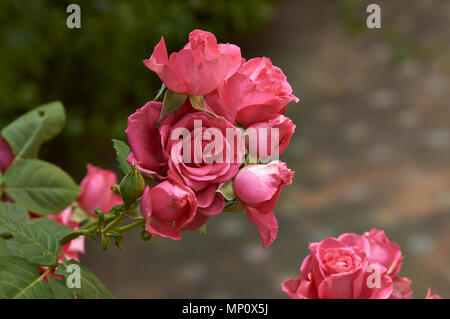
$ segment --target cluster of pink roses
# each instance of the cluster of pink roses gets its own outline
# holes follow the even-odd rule
[[[300,269],[299,278],[286,280],[282,284],[282,290],[292,298],[297,299],[412,299],[411,281],[407,278],[398,276],[402,263],[403,256],[398,245],[389,241],[383,230],[374,229],[361,235],[350,233],[343,234],[337,238],[327,238],[319,242],[312,243],[308,246],[311,253],[304,259]],[[426,299],[440,299],[439,295],[433,295],[429,288]]]
[[[153,235],[181,240],[181,230],[196,230],[203,226],[210,217],[217,215],[231,206],[245,208],[248,218],[258,228],[264,248],[276,239],[278,225],[273,211],[283,186],[291,183],[294,172],[288,169],[285,163],[275,160],[267,164],[247,165],[248,147],[243,129],[254,128],[256,133],[262,128],[277,128],[279,142],[273,153],[279,154],[286,149],[295,127],[291,120],[283,115],[289,102],[299,100],[292,93],[292,89],[282,71],[267,58],[243,59],[239,47],[232,44],[219,44],[212,33],[194,29],[189,36],[189,42],[183,49],[168,56],[163,37],[155,48],[150,58],[143,63],[157,74],[167,88],[182,98],[181,105],[166,116],[164,112],[164,103],[153,101],[146,104],[129,117],[126,133],[131,149],[128,162],[139,169],[144,174],[152,176],[158,184],[153,187],[147,186],[141,199],[141,211],[146,220],[146,230]],[[182,139],[172,139],[180,128],[193,133],[197,122],[202,124],[200,136],[204,136],[214,129],[214,139],[220,141],[224,151],[232,153],[231,160],[210,162],[206,156],[208,144],[194,133],[189,142],[195,150],[188,156],[198,160],[190,161],[182,160],[185,150]],[[232,190],[228,197],[220,189],[229,184]],[[225,137],[231,131],[236,139],[234,143]],[[271,141],[271,136],[263,136],[263,143]],[[201,101],[200,108],[191,101]]]

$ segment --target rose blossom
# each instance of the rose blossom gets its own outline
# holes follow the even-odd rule
[[[0,136],[0,170],[3,174],[9,166],[10,166],[14,159],[14,154],[9,144],[4,138]]]
[[[152,188],[146,187],[141,200],[141,211],[146,220],[146,230],[153,235],[165,237],[177,240],[182,238],[180,230],[195,219],[197,208],[197,201],[195,195],[190,188],[185,185],[175,174],[174,178],[170,178]]]
[[[169,58],[167,52],[163,36],[156,46],[149,60],[144,60],[144,64],[158,75],[167,88],[175,92],[196,96],[205,95],[216,89],[222,81],[236,72],[240,65],[242,60],[240,48],[231,44],[218,44],[214,35],[210,32],[199,30],[194,30],[189,35],[189,42],[181,51],[172,53]]]
[[[427,291],[426,299],[442,299],[442,297],[436,294],[432,294],[430,287]]]
[[[291,183],[294,172],[287,168],[285,163],[278,161],[273,161],[265,165],[248,165],[241,169],[235,178],[233,184],[233,189],[235,194],[243,203],[246,209],[247,216],[252,223],[257,227],[264,247],[265,248],[273,242],[277,236],[278,226],[275,215],[272,211],[276,204],[280,195],[282,187]]]
[[[107,170],[88,164],[87,167],[87,174],[81,182],[80,187],[82,191],[78,198],[78,202],[81,208],[87,213],[96,217],[95,210],[100,209],[106,214],[114,206],[122,203],[122,199],[111,190],[111,186],[118,184],[116,175],[111,171]]]
[[[156,127],[162,103],[154,102],[149,102],[129,117],[126,133],[130,144],[131,153],[128,158],[129,163],[138,167],[143,173],[152,174],[159,182],[166,179],[169,171],[179,176],[187,186],[193,190],[197,198],[198,206],[198,213],[205,215],[204,221],[210,216],[220,213],[223,209],[225,204],[223,196],[216,192],[220,184],[231,179],[237,174],[244,153],[242,131],[222,117],[216,118],[204,112],[200,112],[193,109],[188,100],[180,108],[166,116],[157,130]],[[208,151],[208,146],[217,138],[221,141],[223,154]],[[235,136],[233,146],[226,134]],[[213,161],[208,161],[208,154],[218,157]],[[189,150],[191,154],[187,159],[184,150]],[[182,132],[187,133],[186,138],[180,139]],[[214,139],[210,134],[214,131]],[[233,156],[227,157],[228,153]]]
[[[311,254],[306,257],[300,268],[300,276],[296,279],[288,279],[282,283],[282,290],[292,298],[319,299],[388,299],[394,289],[392,279],[387,273],[387,269],[381,262],[385,261],[385,255],[392,253],[384,251],[391,249],[384,246],[377,246],[376,250],[372,245],[373,241],[367,237],[351,233],[347,233],[335,238],[327,238],[317,243],[310,243],[309,248]],[[374,275],[378,270],[379,286],[369,287],[368,281],[370,275]],[[370,233],[377,233],[375,229]]]
[[[259,122],[274,114],[284,114],[286,110],[286,105],[292,101],[298,102],[298,98],[292,94],[292,89],[280,68],[272,65],[270,59],[266,58],[254,58],[242,64],[236,73],[228,79],[221,83],[218,88],[206,97],[208,105],[213,112],[226,118],[231,122],[236,122],[246,127],[254,123]]]

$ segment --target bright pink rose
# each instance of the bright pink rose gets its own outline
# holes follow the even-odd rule
[[[220,184],[233,178],[237,173],[241,164],[244,153],[244,147],[242,131],[222,117],[218,119],[204,112],[200,112],[193,109],[188,100],[176,111],[169,114],[164,118],[157,130],[155,126],[159,118],[160,103],[154,102],[148,103],[129,118],[126,132],[130,145],[131,153],[128,158],[129,163],[136,166],[144,173],[151,174],[161,181],[166,179],[169,171],[177,174],[196,195],[198,203],[198,213],[207,216],[214,216],[223,210],[225,203],[223,196],[216,192]],[[208,146],[217,139],[221,141],[221,146],[217,154]],[[234,146],[230,144],[231,138],[227,139],[227,136],[235,135]],[[210,161],[209,158],[216,156],[215,161]],[[189,151],[189,156],[183,151]]]
[[[67,260],[74,259],[79,261],[79,253],[84,254],[85,250],[84,248],[85,238],[84,236],[81,236],[72,240],[66,244],[62,246],[63,251],[65,256]],[[72,207],[68,207],[59,214],[51,215],[47,216],[47,217],[56,221],[60,224],[68,227],[74,230],[78,230],[78,223],[72,220],[71,221],[71,217],[73,212]],[[60,257],[60,262],[64,261]]]
[[[278,155],[284,152],[288,145],[296,127],[290,118],[280,114],[275,114],[263,121],[253,124],[246,129],[247,136],[248,136],[246,141],[249,151],[254,158],[260,158],[269,157],[273,155]],[[260,148],[265,144],[266,149],[264,150]]]
[[[155,236],[165,237],[177,240],[182,238],[180,230],[195,219],[197,208],[197,201],[195,195],[190,188],[184,185],[181,180],[174,178],[170,178],[152,188],[146,187],[141,200],[141,211],[146,220],[146,230]]]
[[[385,299],[390,297],[394,287],[392,278],[387,274],[388,269],[378,261],[383,261],[386,253],[377,243],[373,244],[380,249],[373,248],[371,241],[366,237],[350,233],[346,233],[336,238],[327,238],[317,243],[311,243],[309,247],[311,254],[306,257],[301,266],[299,278],[295,279],[288,279],[282,283],[282,290],[292,298],[317,299]],[[403,294],[408,289],[401,289]],[[377,233],[375,229],[370,233]],[[379,279],[374,282],[374,277]]]
[[[442,299],[442,297],[436,294],[432,294],[430,287],[427,291],[426,299]]]
[[[114,206],[122,203],[122,199],[111,190],[111,186],[115,185],[118,183],[116,175],[111,171],[107,170],[88,164],[87,169],[88,172],[85,178],[81,181],[80,187],[82,191],[78,198],[78,202],[81,208],[87,213],[93,216],[96,216],[95,209],[101,209],[106,214]]]
[[[404,277],[396,277],[394,278],[393,279],[393,291],[389,298],[390,299],[412,299],[411,279]]]
[[[9,144],[4,138],[0,136],[0,170],[3,174],[9,166],[10,166],[13,161],[15,157],[13,152]]]
[[[298,102],[298,98],[292,94],[292,89],[282,71],[277,67],[272,65],[270,59],[266,58],[254,58],[242,64],[242,65],[235,74],[218,86],[218,89],[209,94],[206,99],[211,110],[217,114],[226,118],[231,122],[236,122],[246,127],[261,121],[274,114],[284,114],[286,110],[286,105],[292,101]]]
[[[181,51],[172,53],[169,58],[167,52],[163,36],[155,48],[150,59],[142,61],[147,67],[158,75],[167,88],[175,92],[196,96],[205,95],[216,89],[221,82],[236,72],[240,65],[242,60],[240,48],[231,44],[218,44],[217,40],[213,34],[209,32],[198,30],[194,30],[189,35],[189,42]]]
[[[233,183],[233,189],[235,194],[245,205],[247,216],[252,223],[257,227],[264,247],[265,248],[273,242],[277,236],[278,226],[275,214],[272,212],[280,196],[282,187],[291,183],[294,172],[287,168],[285,163],[278,161],[273,161],[265,165],[249,165],[242,168],[236,176]]]

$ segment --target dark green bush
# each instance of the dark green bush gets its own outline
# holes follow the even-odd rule
[[[229,42],[234,34],[249,31],[258,27],[267,20],[271,13],[272,5],[270,0],[216,0],[172,0],[168,1],[156,0],[147,1],[101,0],[58,1],[52,0],[17,0],[0,2],[0,40],[2,48],[0,52],[0,128],[18,115],[36,106],[52,100],[61,100],[67,107],[69,121],[65,132],[50,149],[44,149],[44,157],[52,157],[53,161],[61,163],[79,178],[84,172],[83,162],[88,161],[103,165],[103,158],[113,158],[110,138],[116,137],[121,138],[126,124],[126,117],[148,100],[153,98],[159,86],[157,77],[142,64],[142,60],[149,57],[160,36],[164,34],[169,51],[180,49],[187,41],[188,33],[193,29],[198,28],[214,32],[221,42]],[[66,5],[76,2],[81,8],[81,29],[70,29],[66,28]]]

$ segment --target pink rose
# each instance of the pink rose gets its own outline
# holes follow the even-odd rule
[[[84,254],[85,250],[84,248],[85,238],[84,236],[81,236],[72,240],[66,244],[61,247],[67,260],[74,259],[79,261],[79,257],[78,254]],[[72,207],[68,207],[59,214],[51,215],[47,216],[47,217],[56,221],[60,224],[68,227],[74,230],[78,230],[78,223],[72,220],[71,221],[71,217],[73,212]],[[60,262],[64,261],[60,257]]]
[[[223,210],[225,203],[223,196],[216,192],[220,184],[233,178],[238,172],[244,153],[242,131],[222,117],[218,119],[204,112],[199,112],[193,109],[189,101],[186,101],[178,110],[166,116],[157,130],[155,126],[159,118],[160,103],[154,102],[148,103],[129,118],[126,132],[130,145],[131,153],[128,158],[131,165],[136,165],[143,173],[152,174],[160,181],[165,180],[169,171],[178,175],[196,194],[198,205],[198,213],[208,216],[216,215]],[[217,139],[221,141],[223,154],[208,151],[209,144]],[[227,139],[227,135],[236,135],[234,145],[230,144],[231,139]],[[213,162],[208,160],[208,155],[217,156]],[[186,156],[185,149],[190,151],[191,156]],[[185,133],[187,138],[180,139]],[[233,155],[228,158],[227,155]]]
[[[247,128],[246,132],[248,136],[246,141],[249,151],[253,158],[262,158],[269,157],[273,155],[278,155],[284,152],[288,145],[296,127],[290,118],[280,114],[274,114],[265,120],[253,124]],[[265,144],[265,150],[260,148]]]
[[[88,164],[87,169],[88,172],[85,178],[81,181],[80,187],[82,191],[78,198],[78,202],[81,208],[87,213],[96,217],[95,210],[100,209],[106,214],[114,206],[122,203],[122,199],[111,190],[111,186],[118,184],[116,175],[111,171],[107,170]]]
[[[165,181],[152,188],[146,187],[141,200],[141,211],[146,221],[146,230],[155,236],[160,236],[178,240],[182,238],[180,230],[195,219],[197,208],[197,203],[195,195],[192,190],[183,184],[182,181],[176,178],[171,178]]]
[[[189,35],[189,42],[181,51],[172,53],[169,58],[167,52],[163,36],[155,48],[150,59],[142,61],[147,67],[158,75],[167,88],[175,92],[196,96],[205,95],[216,89],[221,82],[236,72],[240,65],[242,60],[240,48],[231,44],[218,44],[214,35],[209,32],[198,30],[194,30]]]
[[[273,161],[265,165],[249,165],[242,168],[236,176],[233,183],[233,189],[235,194],[245,205],[247,216],[252,223],[257,227],[264,247],[265,248],[273,242],[277,236],[278,226],[275,215],[272,211],[276,204],[281,193],[281,189],[286,185],[291,183],[294,172],[287,168],[285,163],[278,161]]]
[[[219,85],[218,89],[209,94],[206,98],[208,105],[213,112],[226,118],[231,122],[236,122],[246,127],[254,123],[259,122],[274,114],[284,114],[286,110],[286,105],[292,101],[298,102],[298,98],[292,94],[292,89],[282,71],[277,67],[272,65],[270,59],[266,58],[254,58],[242,64],[236,73]]]
[[[2,137],[0,135],[0,170],[3,174],[9,166],[10,166],[13,161],[15,157],[13,152],[10,146],[6,140]]]
[[[396,277],[394,278],[393,279],[393,291],[389,298],[390,299],[412,299],[411,279],[404,277]]]
[[[380,249],[374,248],[370,240],[365,236],[348,233],[335,238],[327,238],[317,243],[312,243],[309,247],[311,254],[306,257],[301,266],[299,278],[295,279],[288,279],[282,283],[282,290],[292,298],[319,299],[385,299],[390,297],[394,287],[393,280],[387,273],[388,269],[378,262],[384,260],[386,253],[377,243],[373,244]],[[379,279],[378,283],[373,281],[374,277]],[[404,295],[407,289],[400,289]],[[370,233],[377,233],[375,229]]]
[[[432,294],[430,287],[427,291],[426,299],[442,299],[442,297],[436,294]]]

